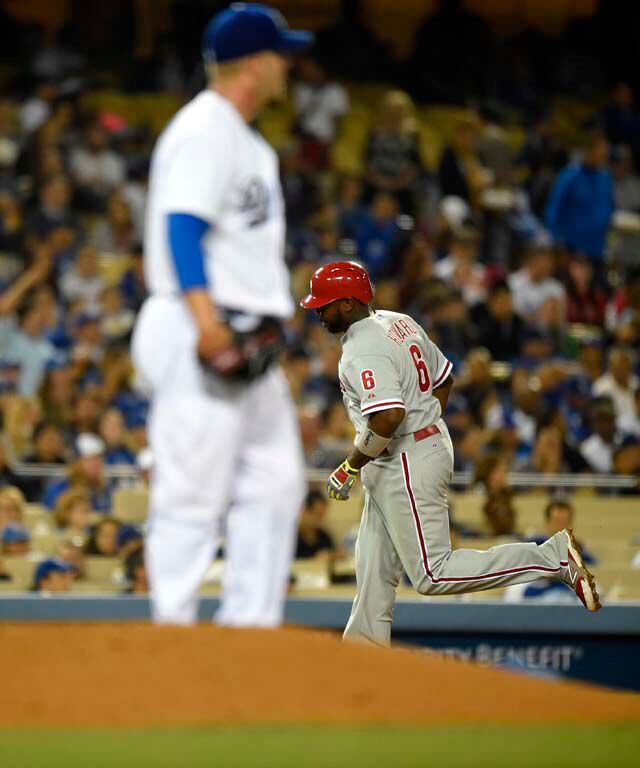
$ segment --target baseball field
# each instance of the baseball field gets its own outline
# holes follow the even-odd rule
[[[404,649],[385,650],[343,643],[333,634],[306,630],[234,630],[203,626],[189,629],[152,627],[144,624],[8,624],[0,625],[0,645],[4,662],[0,676],[0,765],[34,768],[66,766],[120,767],[211,766],[423,766],[498,768],[569,766],[636,766],[640,752],[640,695],[608,691],[577,684],[535,679]]]

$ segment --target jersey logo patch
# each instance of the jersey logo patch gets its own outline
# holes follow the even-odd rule
[[[241,213],[247,217],[247,226],[254,227],[258,226],[266,221],[268,217],[269,201],[269,194],[268,189],[262,180],[256,177],[252,177],[243,182],[239,190],[239,203],[238,207]]]

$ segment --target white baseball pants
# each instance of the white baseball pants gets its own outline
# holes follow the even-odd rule
[[[225,522],[226,568],[221,606],[215,620],[224,625],[272,627],[281,623],[293,549],[297,518],[305,494],[304,463],[297,422],[286,379],[277,366],[250,384],[231,385],[203,371],[196,358],[196,330],[187,306],[180,297],[149,297],[140,312],[132,342],[132,353],[138,376],[150,393],[149,440],[153,455],[149,523],[145,552],[154,622],[190,625],[197,619],[198,589],[214,554],[215,540]]]

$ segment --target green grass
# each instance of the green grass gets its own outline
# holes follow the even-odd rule
[[[0,765],[7,768],[77,768],[196,768],[214,766],[221,768],[360,768],[409,768],[457,768],[469,766],[475,768],[623,768],[640,764],[640,724],[609,726],[559,727],[439,727],[435,728],[349,727],[244,727],[140,730],[136,731],[97,730],[76,730],[0,731]]]

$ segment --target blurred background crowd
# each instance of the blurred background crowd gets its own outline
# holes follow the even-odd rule
[[[455,385],[446,417],[456,448],[456,487],[480,486],[486,495],[485,511],[495,533],[514,532],[509,473],[544,473],[546,488],[564,489],[566,477],[580,472],[626,479],[599,489],[605,494],[636,494],[640,463],[640,110],[636,103],[638,75],[632,64],[640,32],[634,8],[620,14],[621,3],[583,3],[586,14],[563,18],[555,36],[523,25],[511,36],[499,36],[488,20],[460,2],[431,2],[403,56],[369,24],[365,2],[328,3],[332,11],[310,56],[294,62],[288,103],[274,107],[258,126],[279,151],[288,228],[286,251],[296,298],[305,293],[311,273],[327,260],[356,259],[366,265],[376,286],[375,306],[415,316],[454,364]],[[216,3],[118,3],[124,20],[116,38],[109,38],[109,13],[101,10],[106,39],[95,55],[97,34],[85,11],[71,14],[75,23],[34,23],[8,2],[1,9],[0,188],[0,533],[4,555],[29,551],[29,540],[19,510],[25,501],[44,505],[67,544],[66,560],[47,560],[46,578],[65,582],[73,551],[123,556],[131,584],[144,588],[137,529],[111,521],[114,489],[144,484],[153,466],[145,435],[147,403],[136,387],[127,344],[145,293],[141,259],[146,189],[151,147],[166,118],[204,84],[198,53],[199,33]],[[343,408],[336,374],[341,346],[324,332],[311,313],[298,313],[287,326],[288,344],[283,361],[297,407],[308,467],[332,470],[354,437]],[[303,516],[298,553],[317,552],[323,501],[314,495]]]

